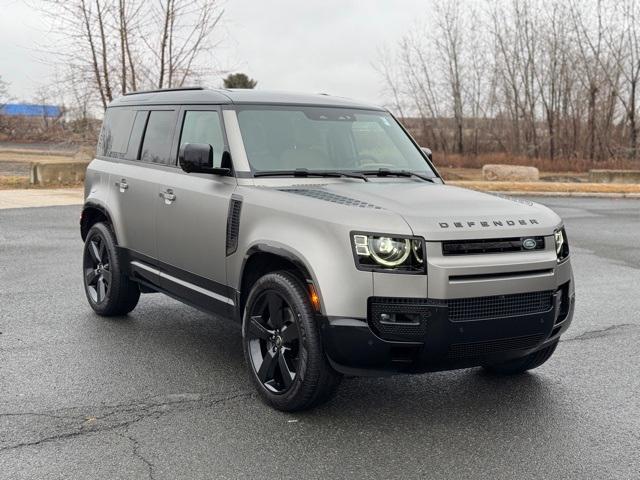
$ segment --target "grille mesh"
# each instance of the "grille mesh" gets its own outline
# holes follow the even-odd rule
[[[230,202],[227,220],[226,243],[226,254],[229,255],[233,254],[237,250],[240,221],[240,216],[242,204],[241,200],[233,197]]]
[[[461,359],[469,359],[480,358],[491,354],[514,350],[522,350],[534,347],[544,339],[544,334],[537,334],[528,336],[507,338],[481,342],[451,345],[447,353],[447,358],[452,360]]]
[[[541,291],[518,294],[456,299],[447,301],[449,308],[449,319],[453,321],[480,320],[483,319],[515,316],[533,314],[545,312],[552,308],[552,291]]]
[[[442,305],[434,301],[405,298],[383,297],[371,297],[369,304],[369,321],[373,329],[381,338],[393,340],[421,340],[426,333],[427,326],[431,313],[431,306]],[[411,315],[417,320],[412,323],[394,323],[381,321],[381,316],[384,312],[388,314],[394,313]]]

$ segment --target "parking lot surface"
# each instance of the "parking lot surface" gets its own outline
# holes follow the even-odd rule
[[[577,306],[574,320],[551,361],[531,373],[511,378],[493,377],[477,369],[413,376],[345,379],[334,401],[316,410],[294,415],[274,411],[259,402],[245,370],[239,327],[156,294],[143,296],[136,310],[126,318],[105,320],[95,315],[85,301],[81,280],[81,242],[78,229],[79,206],[0,210],[0,479],[87,478],[98,479],[143,478],[459,478],[526,479],[531,478],[640,479],[640,200],[534,198],[550,206],[565,218],[576,278]]]

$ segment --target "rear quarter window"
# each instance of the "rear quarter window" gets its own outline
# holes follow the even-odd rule
[[[128,108],[111,108],[106,111],[98,143],[97,151],[97,155],[115,158],[125,158],[128,148],[131,131],[135,117],[136,112]]]

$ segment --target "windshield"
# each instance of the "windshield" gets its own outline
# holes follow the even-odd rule
[[[255,172],[304,169],[316,171],[368,171],[382,169],[413,171],[433,177],[433,172],[419,150],[390,114],[386,112],[338,108],[285,106],[248,106],[237,109],[239,125],[248,159]]]

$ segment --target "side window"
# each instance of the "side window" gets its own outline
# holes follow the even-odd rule
[[[124,158],[128,149],[129,139],[136,112],[127,108],[112,107],[106,111],[102,127],[98,144],[97,153],[100,156],[104,156],[116,158]]]
[[[135,116],[129,142],[127,153],[125,157],[128,160],[139,160],[140,148],[149,112],[147,111],[138,111]]]
[[[187,143],[194,143],[209,144],[213,147],[214,157],[213,159],[214,167],[220,167],[224,146],[223,134],[219,115],[217,111],[186,111],[180,141],[180,148]]]
[[[140,159],[146,162],[173,165],[170,153],[175,122],[175,111],[151,111],[148,119],[144,137]]]

